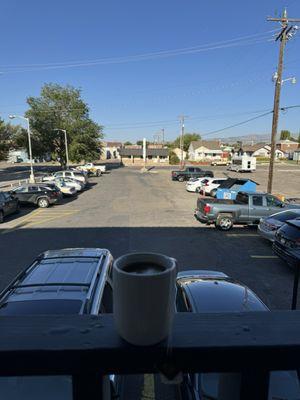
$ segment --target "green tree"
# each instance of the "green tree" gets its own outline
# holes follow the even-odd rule
[[[126,146],[131,145],[133,144],[129,141],[126,141],[124,144]]]
[[[187,133],[184,135],[183,146],[184,151],[188,151],[189,146],[192,141],[196,141],[201,140],[201,136],[199,134],[195,133]],[[181,136],[177,137],[173,143],[173,147],[175,148],[179,148],[180,146],[180,137]]]
[[[136,142],[136,145],[143,146],[143,140],[140,140]],[[147,141],[146,141],[146,146],[149,146],[147,145],[151,143]]]
[[[176,154],[172,151],[170,151],[169,154],[169,162],[171,165],[175,165],[180,163],[180,160]]]
[[[280,136],[280,140],[284,140],[289,139],[291,138],[291,134],[290,131],[286,130],[281,130]]]
[[[20,135],[25,135],[23,134],[27,132],[19,125],[11,125],[10,123],[6,123],[2,120],[0,118],[0,160],[6,160],[10,149],[19,147],[16,141],[16,138]],[[25,144],[27,147],[27,140]]]
[[[102,127],[89,118],[89,109],[87,105],[81,97],[81,90],[68,85],[64,86],[50,83],[43,86],[39,97],[29,97],[27,101],[29,108],[25,115],[30,119],[32,137],[33,157],[39,157],[51,152],[53,159],[58,159],[63,167],[66,165],[66,160],[64,136],[62,132],[55,130],[59,128],[67,131],[69,150],[69,156],[70,160],[75,162],[86,161],[92,161],[99,158],[101,151]]]

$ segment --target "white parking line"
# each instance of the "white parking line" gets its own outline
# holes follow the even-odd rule
[[[256,259],[278,259],[278,256],[274,255],[252,255],[249,257]]]

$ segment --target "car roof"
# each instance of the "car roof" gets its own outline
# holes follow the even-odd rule
[[[189,273],[193,272],[189,270],[187,276],[183,273],[178,277],[177,281],[179,285],[184,291],[194,312],[231,312],[254,311],[268,311],[267,307],[247,286],[235,281],[222,273],[218,276],[217,271],[205,271],[206,275],[203,273],[197,274],[196,270],[192,277]]]
[[[84,313],[84,307],[88,300],[92,300],[91,296],[94,291],[95,283],[99,283],[101,278],[106,280],[107,275],[110,274],[110,261],[112,260],[110,252],[105,249],[95,249],[91,248],[83,249],[72,249],[50,250],[43,253],[24,271],[13,281],[11,285],[2,292],[0,298],[0,315],[3,304],[15,302],[22,304],[27,301],[32,303],[36,301],[36,306],[31,308],[41,307],[37,302],[56,302],[56,309],[59,308],[59,300],[63,305],[67,301],[71,302],[77,301]]]

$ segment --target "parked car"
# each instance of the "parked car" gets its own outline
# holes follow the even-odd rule
[[[284,203],[271,194],[259,192],[239,192],[237,195],[235,200],[215,199],[215,198],[207,200],[202,198],[198,198],[197,203],[197,207],[194,213],[195,218],[200,222],[208,224],[214,223],[216,227],[227,232],[235,224],[250,225],[255,224],[259,224],[260,218],[271,215],[283,209],[293,209],[300,208],[300,205]]]
[[[211,166],[229,166],[231,163],[228,159],[224,158],[223,159],[215,160],[214,159],[211,163]]]
[[[288,220],[291,220],[299,218],[300,220],[300,207],[299,209],[285,210],[272,215],[268,217],[261,218],[260,222],[258,226],[258,233],[263,237],[273,242],[275,238],[276,231]]]
[[[209,177],[203,177],[201,178],[192,178],[187,181],[186,186],[186,190],[189,192],[195,192],[199,193],[200,190],[203,183],[209,179]]]
[[[222,182],[227,180],[227,178],[207,178],[203,183],[199,191],[200,194],[205,195],[211,195],[213,191],[217,189],[220,185]]]
[[[54,173],[54,174],[46,176],[43,177],[43,181],[52,181],[54,177],[55,178],[70,178],[78,180],[86,184],[88,181],[88,179],[87,174],[81,171],[65,170],[67,171],[59,171]]]
[[[19,274],[0,294],[0,316],[54,315],[84,315],[88,314],[95,315],[106,313],[112,313],[113,308],[112,275],[112,257],[109,251],[105,249],[89,248],[81,249],[71,249],[51,250],[43,253],[34,260],[31,265]],[[28,377],[0,377],[0,391],[2,399],[20,400],[48,400],[56,399],[60,400],[72,398],[72,378],[67,376],[32,376]],[[116,376],[110,376],[111,386],[115,386]],[[108,390],[110,385],[108,381]]]
[[[73,186],[67,185],[64,180],[65,179],[55,179],[55,181],[53,182],[60,190],[63,196],[72,196],[76,195],[77,191],[75,187]]]
[[[232,279],[221,272],[203,270],[181,271],[177,277],[177,289],[176,304],[177,312],[209,313],[248,312],[269,312],[268,308],[257,295],[246,286]],[[229,384],[232,391],[234,383],[239,385],[239,380],[234,380],[233,374],[209,373],[203,373],[201,374],[190,374],[184,375],[184,381],[181,387],[183,393],[182,398],[186,398],[192,400],[216,400],[220,398],[218,392],[222,384]],[[270,373],[269,400],[278,399],[287,399],[291,400],[300,398],[299,384],[296,371],[275,371]],[[237,398],[236,396],[232,396],[232,392],[224,392],[226,386],[222,386],[223,399]]]
[[[14,189],[10,192],[12,197],[17,199],[22,204],[33,204],[38,206],[42,208],[47,208],[50,204],[54,204],[58,202],[62,196],[60,190],[54,185],[49,184],[45,183],[42,184],[36,183],[32,184],[25,184],[21,185]]]
[[[295,219],[293,220],[287,220],[285,224],[280,228],[276,231],[275,238],[273,245],[273,249],[276,255],[277,255],[287,263],[291,267],[295,267],[300,261],[300,219]]]
[[[181,170],[171,171],[171,177],[173,181],[176,180],[182,182],[187,180],[191,178],[210,177],[213,177],[214,175],[212,171],[205,171],[198,167],[188,167],[183,170]]]
[[[101,174],[106,172],[106,166],[104,165],[96,165],[92,163],[87,163],[87,164],[80,166],[77,167],[77,169],[82,171],[86,171],[90,174],[97,175],[95,176],[100,176]]]
[[[77,191],[78,192],[82,191],[85,187],[86,186],[84,182],[75,179],[64,177],[66,178],[57,178],[59,179],[63,179],[67,186],[74,187]]]
[[[8,192],[0,192],[0,223],[4,223],[4,218],[9,215],[15,213],[19,211],[19,202],[17,198],[12,197],[10,193]]]

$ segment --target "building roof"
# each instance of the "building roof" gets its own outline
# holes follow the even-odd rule
[[[120,155],[123,156],[143,156],[143,150],[142,148],[136,149],[127,148],[123,148],[119,150]],[[162,156],[167,157],[169,154],[169,150],[166,148],[155,149],[151,149],[147,148],[146,151],[146,155],[149,156]]]
[[[122,147],[123,143],[122,145],[122,142],[115,142],[111,141],[113,142],[107,142],[103,143],[107,146],[105,147]]]
[[[254,152],[260,149],[265,148],[266,145],[264,144],[257,144],[253,145],[246,145],[241,147],[241,149],[245,152]]]
[[[292,141],[288,139],[284,139],[286,140],[281,140],[277,141],[277,144],[298,144],[298,142]]]
[[[211,150],[221,150],[220,144],[221,144],[219,140],[212,140],[208,141],[204,140],[201,140],[197,141],[192,141],[191,144],[192,145],[194,149],[196,149],[200,147],[204,147]]]

